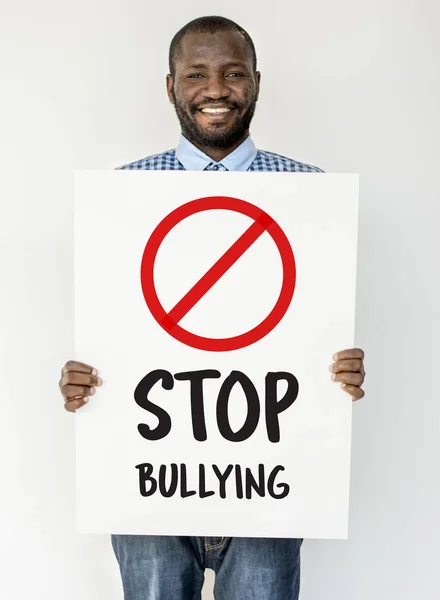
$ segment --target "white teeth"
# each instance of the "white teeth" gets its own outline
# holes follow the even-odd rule
[[[202,109],[201,108],[202,112],[213,113],[221,113],[228,112],[232,109],[225,107],[223,108],[206,108]]]

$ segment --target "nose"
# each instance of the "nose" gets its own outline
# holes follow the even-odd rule
[[[210,98],[216,100],[228,97],[231,92],[229,88],[225,79],[222,74],[214,74],[209,76],[206,80],[206,84],[203,90],[203,96],[206,98]]]

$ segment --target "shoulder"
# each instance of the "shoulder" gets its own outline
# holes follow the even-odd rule
[[[173,149],[158,154],[152,155],[118,167],[116,170],[183,170],[184,168],[175,156],[175,150]]]
[[[318,167],[295,160],[278,154],[258,149],[256,157],[251,165],[249,170],[258,171],[274,171],[297,172],[310,172],[323,173],[324,171]]]

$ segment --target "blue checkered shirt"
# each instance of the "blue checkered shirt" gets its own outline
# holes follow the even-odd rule
[[[247,171],[292,172],[324,172],[320,168],[307,164],[270,152],[258,150],[249,136],[242,144],[229,155],[223,159],[224,164],[214,161],[197,148],[185,138],[181,136],[179,144],[177,148],[158,154],[153,155],[117,168],[124,170],[200,170],[221,171],[236,170]]]

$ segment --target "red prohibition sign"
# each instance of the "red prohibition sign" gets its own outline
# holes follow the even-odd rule
[[[151,235],[144,250],[141,266],[141,282],[144,298],[151,313],[160,326],[170,335],[182,343],[197,349],[216,352],[231,351],[246,347],[260,340],[275,328],[284,316],[291,302],[295,288],[296,272],[294,255],[288,239],[279,225],[262,209],[246,201],[230,197],[212,196],[194,200],[184,204],[174,210],[160,222]],[[267,317],[257,326],[243,334],[227,338],[209,338],[197,335],[181,327],[178,323],[225,273],[266,230],[271,236],[278,248],[282,262],[283,278],[281,290],[275,305]],[[251,218],[253,222],[243,234],[219,259],[169,312],[165,311],[158,297],[154,280],[154,266],[158,250],[167,234],[179,223],[190,216],[203,211],[215,209],[235,211]]]

